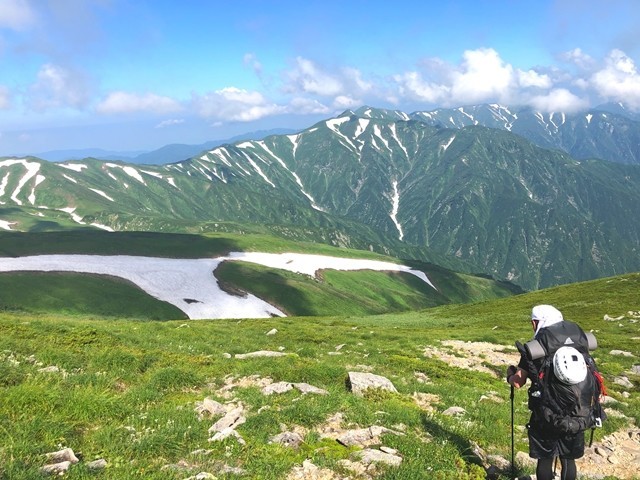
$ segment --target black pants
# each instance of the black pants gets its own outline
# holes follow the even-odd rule
[[[537,480],[552,480],[554,477],[553,473],[554,458],[546,458],[538,460],[536,471],[536,476]],[[575,460],[571,459],[561,459],[561,480],[575,480],[577,475],[577,470]]]

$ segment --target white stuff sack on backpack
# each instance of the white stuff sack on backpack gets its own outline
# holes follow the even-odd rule
[[[553,367],[554,375],[563,383],[569,385],[575,385],[585,380],[588,370],[584,357],[575,347],[563,346],[556,351],[553,358]]]

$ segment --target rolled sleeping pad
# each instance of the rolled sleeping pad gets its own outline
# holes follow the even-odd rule
[[[544,348],[536,339],[528,341],[530,342],[525,343],[525,348],[529,355],[532,360],[536,360],[545,356],[546,354]]]
[[[589,351],[592,351],[596,349],[598,345],[596,337],[590,332],[585,332],[586,338],[587,338]]]

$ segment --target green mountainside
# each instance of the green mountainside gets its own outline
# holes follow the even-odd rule
[[[107,163],[92,159],[54,164],[33,158],[0,160],[0,220],[4,228],[25,231],[41,231],[77,228],[197,233],[210,231],[267,233],[293,239],[367,250],[434,263],[460,271],[477,272],[508,280],[530,289],[640,270],[640,166],[596,160],[579,161],[559,151],[543,149],[507,130],[474,126],[453,129],[433,126],[399,112],[366,109],[323,121],[299,133],[224,145],[188,160],[162,166]]]

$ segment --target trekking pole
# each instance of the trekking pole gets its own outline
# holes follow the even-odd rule
[[[514,391],[515,389],[513,385],[511,385],[510,393],[511,409],[511,467],[512,479],[516,480],[515,465],[515,455],[514,450],[515,452],[514,429]]]

